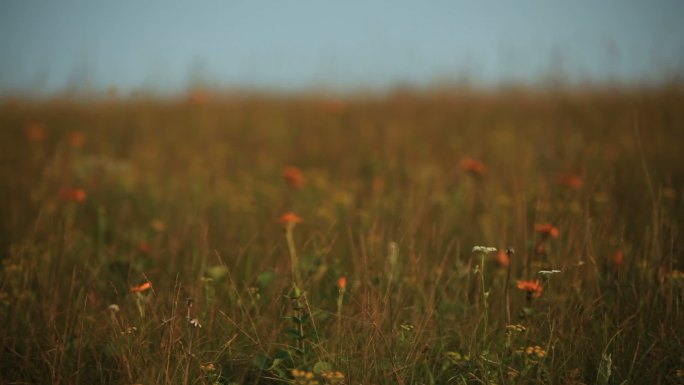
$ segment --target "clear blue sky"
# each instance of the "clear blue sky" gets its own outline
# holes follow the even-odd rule
[[[311,0],[267,1],[252,0],[194,1],[0,0],[0,94],[13,91],[46,93],[67,89],[104,89],[115,85],[124,92],[144,87],[160,92],[175,92],[194,84],[285,89],[324,87],[336,89],[381,88],[403,83],[421,86],[466,78],[476,85],[495,85],[507,82],[537,82],[553,73],[565,75],[570,81],[608,81],[631,82],[657,81],[670,74],[684,75],[684,1],[588,0],[444,1],[358,0],[336,1]]]

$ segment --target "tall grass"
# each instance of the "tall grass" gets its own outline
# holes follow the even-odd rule
[[[675,383],[684,381],[684,249],[681,244],[684,215],[684,108],[684,95],[677,88],[663,90],[477,94],[457,93],[396,94],[385,97],[330,100],[302,97],[207,98],[200,101],[56,102],[6,102],[0,109],[0,218],[1,383],[73,384],[189,384],[332,383],[359,384]],[[538,296],[517,288],[517,280],[538,280],[543,289]],[[285,166],[298,167],[304,180],[296,183],[282,176]],[[472,252],[475,245],[492,246],[509,254]],[[304,220],[288,226],[279,220],[288,211]],[[540,234],[538,225],[548,223],[558,230],[557,236]],[[482,162],[486,170],[469,167],[464,158]]]

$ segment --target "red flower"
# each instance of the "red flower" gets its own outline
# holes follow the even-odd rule
[[[345,290],[347,283],[347,278],[344,276],[342,276],[338,278],[337,282],[337,286],[338,286],[340,290]]]
[[[468,157],[466,157],[461,160],[460,165],[463,170],[474,176],[484,176],[487,172],[487,168],[484,163],[478,160]]]
[[[40,142],[46,139],[46,129],[44,125],[40,123],[34,123],[27,124],[24,131],[26,139],[31,142]]]
[[[517,280],[517,287],[527,293],[527,299],[529,300],[540,297],[543,291],[543,287],[538,280]]]
[[[141,241],[138,245],[138,249],[141,253],[145,254],[149,254],[151,251],[151,245],[147,242],[145,241]]]
[[[211,94],[208,90],[201,88],[197,88],[190,90],[187,101],[194,105],[205,105],[211,98]]]
[[[536,224],[535,227],[535,231],[545,237],[557,238],[559,234],[559,230],[556,227],[549,223],[544,223],[540,224]]]
[[[562,174],[558,176],[558,180],[559,184],[565,187],[570,188],[575,190],[579,190],[583,185],[583,179],[581,175],[575,174]]]
[[[79,188],[65,188],[60,191],[60,198],[64,201],[71,201],[75,202],[80,203],[84,202],[87,196],[84,190]]]
[[[146,282],[138,286],[131,287],[130,291],[134,293],[138,292],[142,292],[147,290],[151,288],[152,287],[152,283],[149,281]]]
[[[284,168],[283,172],[283,176],[286,182],[290,185],[297,188],[302,187],[305,183],[305,179],[300,169],[293,166],[289,166]]]
[[[68,137],[68,142],[70,147],[77,148],[78,148],[82,147],[85,141],[85,135],[84,133],[75,131],[76,132],[71,132]]]
[[[293,212],[289,212],[284,214],[280,217],[279,222],[284,224],[287,225],[292,225],[303,222],[303,219],[294,213]]]
[[[624,261],[624,255],[623,251],[619,250],[618,250],[611,258],[612,263],[618,268],[622,266]]]
[[[508,253],[504,250],[500,250],[497,254],[496,259],[500,266],[504,267],[508,267],[510,264],[510,259]]]

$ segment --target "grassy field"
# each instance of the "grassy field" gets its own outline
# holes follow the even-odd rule
[[[11,384],[659,384],[684,382],[684,92],[676,89],[568,92],[398,92],[382,97],[333,98],[257,96],[219,97],[197,94],[187,100],[4,102],[0,108],[0,346],[0,383]]]

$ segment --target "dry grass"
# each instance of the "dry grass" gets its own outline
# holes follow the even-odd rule
[[[684,95],[678,88],[661,90],[481,94],[455,93],[396,94],[383,98],[320,99],[304,97],[207,98],[179,101],[5,103],[0,109],[0,217],[1,383],[174,384],[338,383],[359,384],[671,383],[684,381],[684,251],[681,226],[684,219]],[[471,251],[477,245],[516,249],[512,255]],[[285,225],[280,219],[288,211],[304,221]],[[561,271],[550,275],[538,274],[541,269]]]

